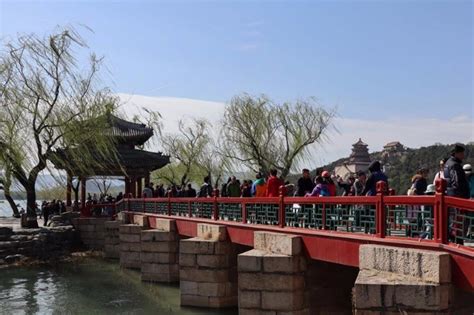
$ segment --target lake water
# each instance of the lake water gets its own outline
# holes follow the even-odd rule
[[[0,217],[11,217],[13,213],[11,208],[9,204],[6,200],[0,200]],[[20,211],[21,207],[25,208],[26,210],[26,200],[15,200],[15,203],[20,205],[19,208]],[[40,204],[40,202],[37,203]]]
[[[44,267],[12,268],[0,270],[0,314],[154,314],[166,315],[171,314],[195,315],[213,314],[234,315],[238,314],[237,309],[212,311],[208,309],[190,308],[183,308],[179,306],[180,295],[178,286],[172,286],[142,283],[139,272],[121,269],[116,262],[110,262],[105,260],[92,258],[81,262],[64,264],[54,267]]]

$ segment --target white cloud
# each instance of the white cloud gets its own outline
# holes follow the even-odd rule
[[[331,132],[328,139],[321,147],[316,149],[314,154],[308,162],[308,167],[315,167],[349,155],[351,150],[351,145],[360,138],[369,145],[369,151],[380,151],[384,144],[393,141],[399,141],[406,146],[414,148],[431,145],[438,142],[443,144],[458,142],[466,143],[474,140],[474,123],[471,117],[465,117],[455,117],[444,120],[426,117],[420,117],[403,119],[385,119],[373,120],[341,118],[335,119],[335,125],[339,132]],[[201,117],[209,120],[216,130],[225,108],[225,103],[182,98],[166,97],[153,97],[137,95],[118,94],[123,103],[122,110],[130,117],[137,113],[139,108],[145,108],[161,112],[165,132],[177,132],[177,121],[182,118]]]

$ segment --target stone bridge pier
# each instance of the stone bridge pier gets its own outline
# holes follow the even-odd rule
[[[141,233],[140,259],[141,263],[141,277],[142,281],[158,282],[171,283],[179,281],[179,270],[178,259],[179,237],[177,233],[175,220],[166,219],[156,219],[155,223],[156,227],[154,229],[142,230]]]
[[[353,299],[356,315],[436,314],[451,314],[450,309],[452,302],[450,255],[446,253],[431,251],[373,245],[361,245],[359,252],[359,267],[360,271],[355,283]]]
[[[301,237],[291,235],[256,231],[254,235],[254,249],[238,255],[238,272],[239,315],[269,314],[276,315],[310,315],[309,308],[307,286],[305,278],[308,263],[302,253],[302,244]]]
[[[232,307],[237,305],[237,250],[235,245],[231,243],[228,237],[225,226],[206,224],[197,224],[197,237],[180,240],[179,257],[179,267],[181,299],[181,305],[214,308]]]

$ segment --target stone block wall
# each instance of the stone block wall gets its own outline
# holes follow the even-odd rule
[[[198,224],[198,236],[194,238],[181,240],[179,251],[180,280],[181,298],[181,305],[215,308],[229,307],[237,305],[237,297],[236,248],[228,239],[226,228],[223,226],[204,224]]]
[[[140,270],[141,268],[140,251],[141,253],[141,234],[143,227],[139,225],[129,224],[122,224],[119,228],[120,250],[120,266],[125,268],[136,269]]]
[[[160,219],[156,219],[156,229],[145,230],[141,231],[141,250],[140,254],[141,266],[141,277],[142,281],[161,282],[165,282],[170,283],[179,281],[179,274],[178,255],[179,241],[174,220]]]
[[[105,237],[104,254],[106,258],[112,258],[116,259],[120,258],[120,245],[119,228],[122,223],[119,221],[106,221],[105,224]]]
[[[87,248],[95,250],[103,250],[105,242],[105,222],[110,221],[110,218],[76,218],[72,220],[74,228],[79,232],[80,238],[82,242]]]
[[[451,274],[450,257],[447,253],[374,245],[361,245],[359,252],[359,265],[360,271],[355,283],[353,298],[356,314],[361,315],[396,314],[405,312],[411,313],[449,314],[451,302]]]
[[[306,260],[301,251],[302,246],[300,237],[283,234],[263,232],[254,232],[254,249],[238,255],[238,302],[240,315],[252,314],[293,315],[309,314],[307,288],[305,278],[305,274],[307,266]]]

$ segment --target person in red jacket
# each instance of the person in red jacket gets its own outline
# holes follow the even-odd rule
[[[329,172],[327,171],[323,171],[322,174],[323,179],[325,182],[328,188],[329,194],[329,196],[336,196],[337,192],[337,189],[335,184],[331,177]]]
[[[270,169],[270,176],[267,182],[267,191],[266,196],[269,197],[278,197],[279,195],[279,187],[283,185],[284,185],[284,183],[281,179],[277,177],[277,171],[276,169],[272,169],[271,171]]]

